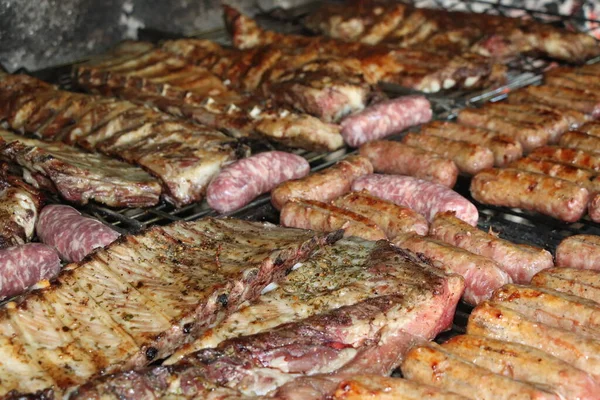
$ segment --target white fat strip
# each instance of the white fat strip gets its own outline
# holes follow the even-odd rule
[[[263,295],[274,290],[278,288],[279,286],[277,283],[273,282],[272,282],[269,284],[262,290],[261,295]],[[303,263],[297,263],[290,269],[293,271],[303,266]]]

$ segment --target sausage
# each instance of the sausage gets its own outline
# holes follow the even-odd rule
[[[455,163],[432,152],[400,143],[391,141],[374,141],[361,146],[359,151],[360,155],[367,157],[371,161],[375,172],[398,175],[407,175],[432,181],[449,187],[453,187],[455,183],[459,172]]]
[[[344,119],[341,124],[341,133],[346,143],[352,147],[358,147],[367,142],[383,138],[412,126],[427,122],[431,119],[432,115],[431,105],[425,97],[420,95],[410,95],[378,103]]]
[[[531,96],[539,103],[555,107],[573,109],[582,113],[587,114],[595,118],[600,117],[600,103],[596,95],[576,89],[563,88],[545,85],[539,86],[529,86],[510,94],[508,97],[509,102],[511,102],[511,98],[519,93],[524,92],[526,96]]]
[[[560,138],[559,142],[559,146],[587,151],[596,154],[600,153],[600,138],[586,133],[574,131],[571,131],[566,133]]]
[[[465,278],[465,290],[463,297],[467,303],[475,305],[484,300],[488,300],[494,291],[504,285],[513,282],[511,278],[496,262],[489,258],[477,255],[460,248],[429,237],[423,237],[416,235],[401,235],[394,240],[394,244],[425,256],[437,262],[435,265],[441,268],[448,273],[457,273]]]
[[[452,190],[440,184],[406,176],[373,174],[357,179],[352,186],[353,191],[366,190],[373,195],[392,202],[398,205],[411,208],[431,221],[438,212],[451,211],[455,212],[457,217],[462,219],[468,224],[476,226],[479,215],[477,209],[472,203]]]
[[[600,222],[600,194],[598,193],[597,193],[592,196],[592,198],[589,203],[588,208],[588,214],[591,220],[595,222]]]
[[[496,303],[483,302],[472,311],[467,327],[467,333],[471,335],[485,336],[493,339],[517,343],[536,348],[552,355],[592,375],[597,379],[600,377],[600,341],[584,337],[568,331],[556,328],[528,319],[522,314]]]
[[[569,181],[587,189],[591,193],[600,192],[600,179],[593,171],[547,160],[539,160],[526,157],[509,164],[509,168],[513,168],[526,171],[543,174],[553,177]]]
[[[422,135],[414,133],[409,133],[403,139],[403,143],[414,147],[418,147],[435,153],[454,162],[460,171],[470,175],[474,175],[482,169],[494,167],[494,155],[490,149],[471,143],[442,138],[436,136]]]
[[[535,211],[568,222],[574,222],[578,220],[585,214],[590,197],[588,190],[568,181],[551,177],[541,174],[509,168],[505,169],[490,169],[482,171],[473,177],[471,182],[470,191],[474,199],[480,203],[498,206],[515,207]]]
[[[355,179],[373,172],[373,166],[367,158],[360,156],[350,156],[330,167],[318,172],[311,174],[304,178],[285,182],[276,187],[271,194],[271,202],[276,209],[280,210],[283,205],[292,198],[299,198],[309,200],[316,200],[324,202],[328,202],[350,191],[351,186]]]
[[[532,285],[549,288],[554,290],[588,299],[600,304],[600,272],[595,270],[586,270],[562,267],[547,269],[540,272],[533,277],[531,281]]]
[[[600,155],[576,149],[565,148],[553,146],[547,146],[535,150],[528,155],[529,158],[537,160],[546,160],[558,162],[574,166],[580,168],[589,169],[600,173]]]
[[[69,262],[79,262],[95,249],[104,247],[116,240],[120,235],[111,228],[92,218],[85,217],[75,209],[71,207],[63,205],[49,205],[42,209],[36,227],[37,234],[41,241],[56,248],[62,259]]]
[[[41,280],[50,279],[57,275],[61,267],[59,255],[53,247],[40,243],[30,243],[6,248],[0,250],[0,300],[18,295]]]
[[[527,245],[512,243],[477,229],[462,221],[450,213],[439,213],[430,224],[430,236],[466,250],[495,260],[511,277],[515,283],[528,283],[537,272],[554,266],[552,255],[546,250]]]
[[[470,362],[495,373],[507,376],[520,381],[529,382],[549,388],[564,397],[561,398],[585,399],[589,400],[596,399],[600,389],[600,385],[590,375],[555,357],[542,351],[524,345],[477,336],[467,335],[459,335],[451,339],[442,345],[444,349]]]
[[[298,179],[307,175],[310,170],[310,165],[304,158],[294,154],[278,151],[270,151],[239,160],[223,169],[209,185],[207,191],[207,201],[210,207],[221,213],[231,212],[244,206],[260,195],[268,192],[280,184],[291,179]]]
[[[462,124],[492,130],[513,137],[519,141],[526,152],[530,151],[538,147],[546,145],[550,139],[549,133],[536,124],[528,124],[522,121],[511,121],[503,117],[491,115],[482,109],[463,109],[458,115],[457,122]]]
[[[345,229],[345,236],[357,236],[369,240],[378,240],[387,238],[385,234],[373,221],[360,215],[329,204],[312,200],[292,199],[286,203],[281,210],[280,217],[280,222],[282,226],[314,230],[319,231],[332,231],[340,229]]]
[[[413,347],[407,354],[402,364],[401,369],[404,377],[423,384],[432,385],[457,394],[463,395],[471,399],[492,399],[496,400],[509,399],[548,399],[559,400],[557,395],[539,389],[534,386],[490,371],[467,361],[453,354],[435,343]]]
[[[377,224],[386,234],[389,239],[393,239],[399,234],[412,232],[422,235],[427,234],[429,228],[427,220],[421,215],[409,208],[400,206],[390,202],[371,195],[366,191],[359,192],[351,192],[335,200],[333,204],[338,207],[348,210],[368,218]]]
[[[565,239],[556,247],[556,266],[563,267],[600,270],[600,236],[580,234],[572,236]]]
[[[596,137],[600,137],[600,122],[596,121],[589,121],[577,129],[578,131],[583,132]]]
[[[454,140],[458,140],[480,145],[490,149],[494,156],[494,165],[498,167],[503,166],[522,157],[523,153],[523,148],[519,141],[512,137],[484,129],[462,125],[453,122],[441,121],[433,121],[422,127],[420,133],[423,135],[441,137]]]

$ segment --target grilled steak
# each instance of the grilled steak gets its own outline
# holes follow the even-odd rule
[[[462,395],[472,399],[551,399],[559,399],[558,395],[536,387],[536,386],[519,381],[494,373],[467,361],[435,343],[415,347],[408,353],[402,365],[402,373],[408,379]]]
[[[600,272],[593,270],[585,270],[561,267],[545,269],[534,276],[531,283],[534,285],[552,289],[584,298],[600,303],[600,283],[599,285]]]
[[[488,338],[469,335],[461,335],[453,338],[442,345],[444,349],[472,363],[498,374],[504,375],[513,379],[538,385],[550,389],[563,397],[560,398],[595,399],[600,389],[600,385],[588,374],[572,366],[567,363],[544,352],[528,346]]]
[[[372,46],[359,43],[350,43],[317,36],[310,37],[295,35],[287,35],[261,29],[256,22],[225,5],[225,19],[232,36],[234,46],[241,50],[267,46],[283,51],[293,51],[294,53],[318,51],[329,56],[358,59],[364,74],[372,81],[388,81],[426,92],[434,92],[455,87],[473,88],[487,85],[492,82],[504,79],[505,66],[491,64],[487,58],[472,54],[466,54],[462,56],[448,56],[435,51],[427,51],[412,49],[391,48],[385,45],[379,46]]]
[[[31,294],[0,309],[0,337],[3,359],[0,369],[2,396],[13,389],[26,393],[53,385],[58,392],[83,382],[97,374],[139,367],[170,354],[180,345],[190,342],[246,302],[255,299],[268,284],[281,278],[294,264],[307,258],[317,248],[340,238],[341,231],[326,235],[237,220],[208,218],[189,223],[182,222],[163,227],[154,227],[136,236],[125,236],[78,264],[71,264],[49,288]],[[20,372],[15,380],[7,378],[17,365]]]
[[[8,164],[0,163],[0,248],[8,247],[23,244],[31,239],[34,233],[34,229],[43,200],[40,192],[32,186],[23,181],[20,177],[12,174],[9,170]]]
[[[44,142],[19,136],[4,130],[0,130],[0,158],[20,165],[24,170],[25,179],[35,186],[41,186],[46,189],[53,189],[68,201],[79,204],[85,204],[92,200],[115,207],[133,207],[154,205],[159,201],[160,185],[141,169],[97,154],[87,154],[75,148],[56,142]]]
[[[494,166],[499,167],[506,165],[506,164],[522,157],[523,153],[523,149],[519,141],[510,136],[502,135],[492,131],[461,125],[452,122],[434,121],[423,126],[420,132],[423,135],[430,135],[459,141],[463,141],[489,148],[494,155]]]
[[[470,316],[467,328],[467,334],[485,336],[494,339],[517,343],[536,348],[552,355],[592,375],[596,380],[600,375],[600,342],[565,330],[552,327],[548,325],[531,320],[524,315],[500,304],[485,302],[474,309]]]
[[[600,339],[600,305],[590,300],[566,294],[550,289],[531,286],[507,285],[494,293],[492,300],[516,311],[532,319],[548,325],[567,330],[593,338]]]
[[[189,118],[205,125],[223,130],[236,137],[263,136],[286,145],[314,150],[334,150],[344,145],[338,126],[325,123],[311,116],[270,104],[268,97],[241,94],[233,91],[224,85],[218,77],[202,67],[191,65],[177,56],[160,49],[154,49],[141,54],[135,54],[127,59],[111,54],[97,61],[82,65],[75,71],[77,82],[85,88],[107,94],[114,94],[137,102],[148,103],[168,113]]]
[[[564,267],[600,270],[600,237],[593,235],[582,235],[571,236],[563,240],[556,248],[556,262],[557,266]]]
[[[381,270],[404,282],[406,289],[401,292],[392,292],[368,298],[355,304],[341,307],[294,322],[284,324],[265,332],[230,339],[222,342],[215,349],[204,349],[187,356],[176,364],[137,371],[136,376],[142,383],[160,374],[172,382],[182,382],[169,387],[165,385],[152,392],[158,397],[177,392],[186,398],[201,396],[205,389],[203,385],[191,382],[197,377],[236,389],[248,394],[263,394],[299,376],[332,372],[347,373],[390,373],[411,345],[432,337],[449,324],[462,287],[462,279],[457,276],[447,276],[418,261],[411,253],[405,253],[382,242],[369,263],[374,271]],[[103,377],[83,386],[78,393],[83,399],[101,393],[116,397],[125,395],[131,387],[124,380],[124,375]],[[115,381],[124,383],[116,387]]]

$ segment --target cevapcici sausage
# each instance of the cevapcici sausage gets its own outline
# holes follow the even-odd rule
[[[533,159],[554,161],[572,165],[579,168],[584,168],[600,172],[600,155],[581,150],[551,146],[539,148],[529,154],[528,157]]]
[[[579,90],[545,85],[539,86],[528,86],[512,93],[507,97],[510,103],[513,96],[521,96],[521,93],[525,93],[525,95],[533,97],[539,103],[559,108],[563,107],[571,109],[590,115],[595,118],[600,117],[600,103],[595,95],[590,93]]]
[[[37,235],[43,243],[53,246],[57,249],[62,259],[69,262],[76,262],[80,261],[95,249],[103,247],[115,241],[120,235],[111,228],[92,218],[85,217],[72,207],[61,205],[49,205],[42,210],[36,228]]]
[[[281,184],[274,189],[271,194],[271,200],[274,207],[280,209],[288,201],[293,198],[298,198],[310,200],[316,200],[324,202],[328,202],[350,191],[351,186],[355,179],[373,172],[373,166],[367,158],[360,156],[351,156],[330,167],[315,173],[301,179],[288,181]]]
[[[466,250],[495,260],[511,277],[515,283],[528,283],[533,275],[544,269],[553,267],[553,259],[551,254],[546,250],[526,245],[512,243],[482,231],[467,224],[450,213],[439,213],[432,222],[430,228],[430,235],[449,244],[460,247]]]
[[[455,163],[451,160],[441,157],[435,153],[397,142],[389,141],[373,141],[360,147],[360,154],[366,157],[371,161],[375,172],[398,175],[407,175],[439,183],[452,188],[456,182],[459,171]]]
[[[473,226],[477,224],[479,214],[476,207],[466,199],[454,191],[442,185],[407,176],[374,174],[357,179],[352,186],[354,191],[366,190],[373,195],[392,202],[398,205],[411,208],[431,221],[438,212],[451,211],[455,212],[457,216]]]
[[[335,200],[334,205],[361,215],[375,222],[379,227],[383,229],[389,239],[393,239],[399,234],[413,232],[423,236],[428,233],[428,223],[425,217],[421,215],[409,208],[400,206],[390,202],[371,195],[366,191],[360,192],[351,192]]]
[[[597,193],[592,196],[592,198],[589,203],[588,208],[588,214],[591,220],[595,222],[600,222],[600,194]]]
[[[515,207],[539,212],[567,222],[574,222],[580,219],[586,212],[590,196],[587,189],[568,181],[551,177],[541,174],[509,168],[505,169],[490,169],[482,171],[473,177],[471,182],[470,191],[474,199],[480,203],[498,206]]]
[[[559,145],[563,147],[570,148],[578,149],[586,151],[593,153],[600,153],[600,138],[583,132],[571,131],[566,133],[561,137],[559,141]]]
[[[509,168],[513,168],[526,171],[543,174],[553,177],[569,181],[587,189],[591,193],[600,192],[600,179],[594,171],[552,161],[548,160],[539,160],[526,157],[509,164]]]
[[[387,238],[385,234],[373,221],[358,214],[352,212],[329,204],[312,200],[292,199],[281,208],[280,221],[281,225],[288,227],[292,227],[320,231],[332,231],[340,229],[345,229],[345,236],[357,236],[369,240],[378,240]]]
[[[414,147],[418,147],[435,153],[445,158],[451,159],[455,163],[459,170],[467,174],[473,175],[483,169],[493,167],[494,163],[494,156],[490,149],[481,146],[476,144],[433,136],[410,133],[403,138],[403,143]]]
[[[352,147],[358,147],[363,144],[370,141],[379,139],[400,131],[412,126],[427,122],[431,119],[432,115],[431,105],[424,96],[416,95],[402,97],[382,102],[369,107],[362,111],[352,115],[343,120],[341,124],[342,129],[341,133],[346,143]]]
[[[557,267],[544,270],[535,275],[532,279],[531,284],[537,286],[548,288],[584,298],[600,303],[600,271],[594,270],[589,270],[561,267]]]
[[[522,157],[523,153],[523,148],[519,141],[510,136],[500,134],[496,132],[446,121],[433,121],[422,127],[420,133],[426,135],[441,137],[454,140],[458,140],[479,145],[490,149],[494,156],[494,165],[498,167],[503,166]]]
[[[294,154],[278,151],[270,151],[242,159],[224,168],[210,184],[207,190],[207,201],[210,207],[221,213],[237,210],[247,204],[260,195],[268,192],[280,184],[291,179],[298,179],[307,175],[310,170],[310,165],[304,158]]]
[[[600,270],[600,236],[582,234],[569,237],[565,239],[557,246],[556,253],[556,265],[562,267],[567,267],[585,269],[591,269]]]
[[[9,297],[15,296],[21,293],[41,280],[53,278],[59,271],[61,266],[59,255],[53,247],[40,243],[29,243],[0,250],[0,300]]]
[[[519,141],[525,151],[530,151],[535,148],[546,145],[550,138],[549,133],[535,124],[527,124],[522,121],[514,121],[501,117],[488,114],[485,110],[481,109],[468,108],[461,111],[458,116],[457,121],[462,124],[493,130],[513,137]]]
[[[512,282],[510,276],[492,259],[475,254],[460,248],[432,238],[411,234],[399,236],[394,240],[394,244],[425,256],[440,263],[434,265],[440,267],[449,273],[455,273],[465,277],[465,290],[463,297],[466,302],[475,305],[484,300],[488,300],[494,291],[504,285]]]

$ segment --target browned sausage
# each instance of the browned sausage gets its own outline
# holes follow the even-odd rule
[[[583,234],[571,236],[565,239],[557,246],[556,253],[556,266],[586,269],[591,269],[600,270],[600,236]]]
[[[367,158],[360,156],[351,156],[330,167],[300,179],[285,182],[276,187],[271,193],[271,201],[275,208],[280,209],[288,201],[293,198],[298,198],[328,202],[350,191],[352,184],[356,178],[373,173],[373,167]]]
[[[580,168],[584,168],[600,172],[600,155],[581,150],[551,146],[539,148],[529,154],[528,157],[533,159],[554,161],[571,165]]]
[[[534,172],[569,181],[587,189],[591,193],[600,192],[600,179],[594,171],[576,167],[547,160],[539,160],[528,158],[523,158],[510,164],[509,167],[525,171]]]
[[[583,132],[571,131],[566,133],[561,137],[559,141],[559,145],[563,147],[572,148],[578,149],[594,153],[600,153],[600,138]]]
[[[360,150],[360,154],[368,158],[373,165],[375,172],[379,172],[387,174],[408,175],[442,184],[448,187],[453,187],[456,182],[458,174],[458,169],[455,163],[432,152],[403,144],[399,142],[387,141],[374,141],[361,146]]]

